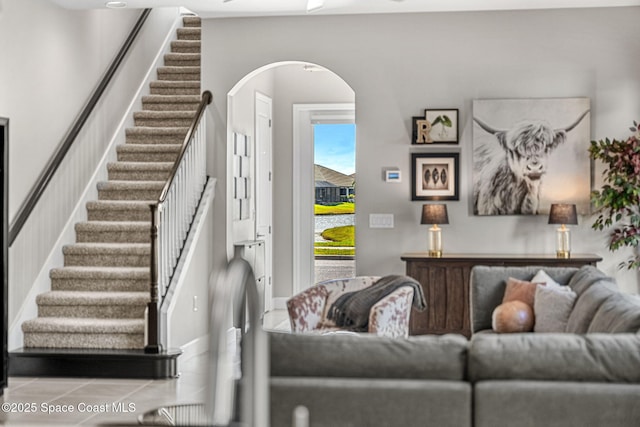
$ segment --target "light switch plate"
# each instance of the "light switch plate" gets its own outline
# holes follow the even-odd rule
[[[370,214],[369,220],[369,224],[370,228],[394,228],[394,214]]]

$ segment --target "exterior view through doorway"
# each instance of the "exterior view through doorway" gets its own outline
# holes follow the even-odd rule
[[[294,213],[294,261],[294,294],[322,280],[333,278],[351,277],[355,275],[355,259],[340,259],[336,256],[316,260],[315,250],[316,234],[316,195],[322,198],[335,191],[339,198],[339,190],[323,190],[317,187],[316,169],[332,174],[329,168],[315,168],[315,147],[316,127],[321,133],[324,125],[352,125],[353,150],[355,153],[355,105],[351,103],[341,103],[337,104],[293,104],[294,145],[294,179],[293,183]],[[345,189],[344,197],[348,200],[350,191],[355,193],[355,185],[351,185],[352,189]],[[319,268],[316,278],[316,264]],[[355,173],[355,160],[353,167]]]
[[[356,207],[355,182],[355,123],[346,123],[323,122],[313,124],[314,164],[314,262],[315,282],[338,278],[353,277],[355,273],[355,211]]]

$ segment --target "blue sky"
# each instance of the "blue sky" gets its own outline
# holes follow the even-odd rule
[[[343,173],[349,175],[355,172],[355,124],[316,124],[314,127],[314,149],[315,163]]]

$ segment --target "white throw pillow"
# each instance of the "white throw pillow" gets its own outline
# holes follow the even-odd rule
[[[534,328],[534,332],[565,332],[566,327],[569,316],[573,308],[577,294],[570,289],[568,291],[559,288],[569,288],[567,287],[558,287],[546,285],[548,286],[538,286],[536,290],[534,305],[535,321]]]
[[[552,278],[543,270],[539,270],[536,274],[530,281],[536,283],[546,283],[546,286],[556,288],[563,291],[572,291],[568,286],[562,286]]]

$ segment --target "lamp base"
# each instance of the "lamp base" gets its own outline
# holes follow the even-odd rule
[[[439,258],[442,257],[442,251],[434,250],[429,250],[428,254],[430,258],[431,257],[435,257]]]
[[[557,258],[568,259],[570,258],[570,251],[560,250],[558,250],[556,254],[557,254]]]

